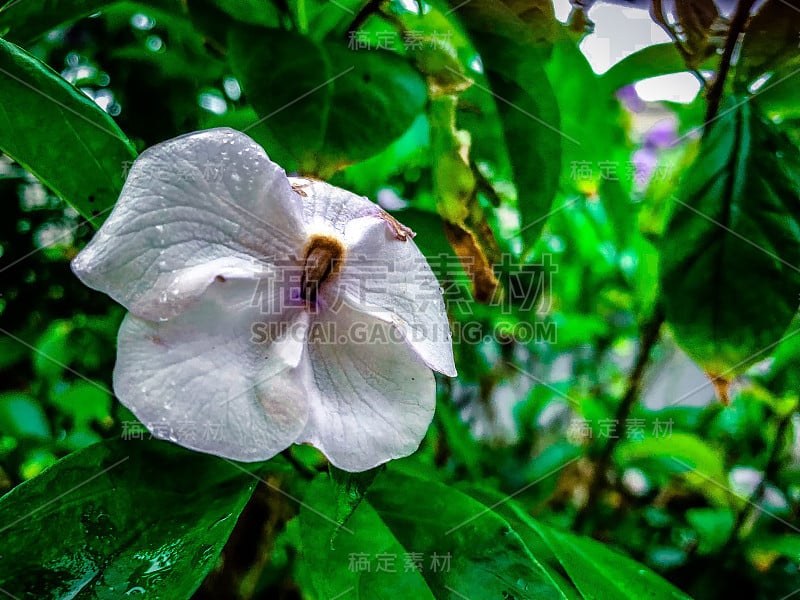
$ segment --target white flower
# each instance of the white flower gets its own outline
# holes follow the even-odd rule
[[[130,311],[121,325],[113,380],[116,395],[154,434],[193,449],[241,461],[266,460],[293,443],[311,442],[341,469],[360,471],[415,452],[429,425],[436,405],[433,370],[455,377],[450,331],[438,282],[411,237],[412,233],[367,199],[322,182],[289,178],[250,137],[230,129],[215,129],[179,137],[146,150],[134,163],[113,213],[73,263],[73,270],[86,285],[106,293]]]

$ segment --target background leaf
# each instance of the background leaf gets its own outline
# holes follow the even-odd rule
[[[136,155],[135,149],[107,113],[49,68],[17,46],[0,39],[0,149],[33,173],[59,196],[74,207],[86,218],[99,225],[115,202],[122,186],[127,169]]]
[[[342,42],[318,43],[296,33],[279,30],[243,29],[230,34],[229,41],[232,64],[243,85],[244,92],[261,118],[261,123],[246,130],[263,144],[270,155],[289,170],[325,177],[345,166],[376,154],[405,132],[420,113],[428,94],[422,77],[401,57],[384,50],[350,50]]]
[[[675,206],[661,244],[661,287],[668,320],[683,348],[711,374],[734,376],[762,357],[763,352],[779,341],[794,316],[800,289],[800,209],[800,152],[748,103],[729,97],[719,117],[703,141],[700,152],[677,193]]]

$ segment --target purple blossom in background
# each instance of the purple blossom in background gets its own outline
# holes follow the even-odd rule
[[[643,146],[655,149],[662,149],[674,146],[678,139],[677,132],[677,122],[673,119],[661,119],[645,134]]]
[[[656,168],[658,161],[657,153],[653,148],[643,147],[638,150],[633,154],[632,161],[635,167],[635,181],[643,187],[648,184]]]
[[[640,113],[646,108],[646,104],[639,96],[634,85],[628,85],[621,88],[616,92],[616,96],[626,109],[634,113]]]

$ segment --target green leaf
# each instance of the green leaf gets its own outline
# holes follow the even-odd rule
[[[757,91],[757,95],[753,100],[760,109],[769,117],[776,117],[781,120],[800,119],[800,103],[798,99],[800,95],[800,65],[797,66],[777,70]]]
[[[786,70],[795,70],[800,67],[800,54],[798,54],[798,32],[800,32],[800,0],[767,0],[751,19],[747,27],[740,51],[740,59],[737,65],[737,78],[740,85],[750,83],[762,74]]]
[[[289,5],[293,12],[297,12],[297,6],[304,5],[308,27],[307,34],[317,40],[321,40],[327,37],[331,39],[348,39],[347,27],[355,21],[356,17],[366,5],[369,0],[339,0],[335,3],[325,0],[289,0]]]
[[[624,555],[616,553],[594,540],[539,526],[535,528],[557,557],[560,563],[580,592],[584,599],[603,599],[607,598],[639,600],[643,598],[656,599],[680,599],[689,600],[688,596],[648,569]]]
[[[84,216],[96,225],[101,223],[106,213],[115,203],[122,186],[126,169],[136,155],[134,148],[110,116],[85,95],[65,81],[54,71],[17,46],[0,39],[0,149],[22,165]]]
[[[566,137],[562,143],[562,156],[561,188],[581,195],[594,194],[603,179],[620,181],[626,188],[630,188],[631,173],[629,167],[631,159],[631,148],[622,125],[624,118],[622,107],[615,94],[616,90],[595,74],[587,59],[573,41],[563,40],[555,44],[552,54],[546,66],[547,75],[554,84],[554,89],[562,117],[560,128]]]
[[[679,343],[710,375],[730,378],[740,373],[753,363],[769,356],[769,351],[781,338],[795,314],[800,286],[800,182],[800,153],[776,127],[762,118],[751,104],[731,97],[724,102],[719,118],[704,139],[697,158],[686,174],[675,199],[675,206],[660,246],[660,281],[667,318]]]
[[[506,520],[470,496],[438,482],[424,480],[394,472],[387,472],[387,477],[378,479],[370,491],[369,501],[393,533],[407,549],[431,554],[451,555],[450,570],[436,570],[428,568],[422,572],[437,597],[449,595],[443,590],[469,595],[471,590],[480,590],[483,597],[507,598],[511,595],[518,600],[558,596],[556,585]]]
[[[675,473],[683,473],[688,484],[702,491],[719,505],[725,506],[729,504],[728,485],[721,451],[716,450],[700,437],[694,434],[674,432],[668,435],[627,440],[619,444],[615,449],[614,460],[622,468],[629,466],[646,463],[649,467],[645,470],[651,477],[661,477],[664,482]]]
[[[637,51],[626,57],[614,65],[599,78],[607,88],[614,91],[642,80],[654,77],[686,71],[686,64],[673,42],[655,44]]]
[[[646,598],[653,600],[689,599],[688,597],[658,575],[635,561],[591,539],[577,536],[548,527],[531,518],[516,502],[494,491],[473,488],[468,491],[483,501],[509,522],[519,534],[531,552],[548,572],[553,580],[558,582],[562,598],[604,599],[609,598],[639,600]]]
[[[786,557],[794,563],[800,562],[800,535],[794,534],[785,534],[781,535],[770,535],[753,540],[751,545],[750,550],[754,552],[775,554]]]
[[[110,418],[112,398],[108,391],[97,385],[92,384],[86,381],[77,381],[64,388],[54,390],[50,399],[59,409],[73,418],[77,426],[87,426],[93,422],[101,422]]]
[[[425,83],[419,74],[401,56],[383,51],[350,51],[344,43],[318,43],[295,32],[241,28],[229,35],[229,51],[234,72],[241,82],[247,99],[254,107],[263,121],[246,132],[263,144],[269,155],[287,169],[325,178],[347,165],[377,154],[407,130],[421,112],[427,98]]]
[[[722,549],[727,542],[733,530],[735,518],[733,511],[729,509],[695,508],[686,511],[686,518],[698,534],[698,554],[712,554]]]
[[[580,144],[565,137],[561,130],[561,119],[556,96],[544,69],[545,50],[536,35],[505,6],[485,0],[474,0],[459,8],[458,15],[463,21],[477,50],[480,54],[484,72],[491,88],[483,91],[494,96],[517,192],[522,234],[527,246],[532,246],[538,238],[557,191],[561,166],[562,144]],[[481,144],[482,128],[473,132],[476,148]]]
[[[38,376],[46,380],[53,381],[59,379],[72,360],[75,352],[75,347],[69,343],[69,336],[74,330],[73,322],[67,320],[59,320],[51,323],[35,342],[36,351],[32,355],[32,360],[34,371]]]
[[[415,569],[406,569],[404,564],[407,551],[392,534],[368,502],[362,502],[342,529],[334,520],[337,501],[335,487],[325,475],[317,478],[308,489],[300,514],[300,529],[303,559],[312,583],[320,598],[333,598],[351,593],[358,598],[389,598],[397,595],[397,590],[402,590],[404,597],[434,600],[435,596],[431,592],[421,573]]]
[[[600,185],[600,197],[608,219],[611,225],[612,233],[618,250],[623,250],[627,248],[631,240],[638,231],[637,216],[638,207],[632,200],[631,194],[627,193],[619,180],[611,179],[603,179]]]
[[[215,563],[239,515],[252,492],[256,479],[245,471],[216,457],[191,452],[163,442],[108,440],[68,456],[44,472],[12,490],[0,500],[0,531],[3,541],[3,558],[0,562],[0,588],[20,599],[68,597],[116,598],[139,593],[154,598],[189,598]]]
[[[399,589],[408,598],[446,598],[472,595],[478,589],[482,597],[526,599],[560,597],[554,584],[506,521],[469,496],[437,482],[423,480],[388,470],[377,477],[368,494],[369,501],[360,505],[343,531],[338,534],[332,549],[330,539],[335,525],[318,515],[328,506],[332,513],[335,502],[332,487],[328,484],[329,492],[318,480],[306,499],[313,510],[301,511],[301,528],[307,560],[311,561],[310,570],[321,597],[332,597],[354,588],[366,598],[393,597]],[[386,555],[395,568],[395,573],[377,571],[378,555]],[[369,572],[351,568],[351,559],[362,555],[371,567]],[[408,564],[413,554],[421,561],[418,571]]]
[[[47,439],[51,437],[50,425],[40,403],[34,398],[26,394],[15,392],[7,392],[0,395],[0,432],[5,435],[22,438]]]
[[[0,35],[8,41],[23,44],[27,44],[48,31],[58,26],[81,18],[96,12],[106,5],[111,4],[113,0],[8,0],[0,10]]]
[[[336,488],[336,521],[340,526],[345,525],[353,513],[363,500],[376,475],[381,471],[381,467],[358,473],[347,472],[330,465],[329,469],[332,480]]]

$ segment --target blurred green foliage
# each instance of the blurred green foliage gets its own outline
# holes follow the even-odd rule
[[[799,251],[797,40],[800,5],[769,0],[746,25],[737,63],[723,86],[713,85],[720,47],[738,35],[718,36],[721,18],[712,2],[677,2],[675,41],[641,49],[598,76],[579,48],[589,18],[576,6],[567,24],[556,21],[550,1],[524,0],[419,3],[412,0],[144,0],[139,2],[12,0],[0,8],[0,192],[8,216],[0,222],[0,493],[0,591],[15,598],[116,598],[124,594],[158,598],[709,598],[787,599],[800,589],[800,452],[797,445],[800,344],[796,319]],[[245,467],[155,442],[113,398],[111,379],[121,307],[78,283],[68,264],[110,209],[138,151],[183,133],[223,125],[246,131],[288,170],[313,175],[378,200],[418,233],[416,240],[440,278],[456,338],[457,379],[439,381],[436,417],[418,453],[358,479],[333,472],[315,449],[299,446],[264,464]],[[642,79],[696,69],[705,87],[692,103],[643,103],[631,86]],[[718,92],[724,97],[712,123],[704,123],[707,98]],[[712,382],[731,404],[715,402]]]

